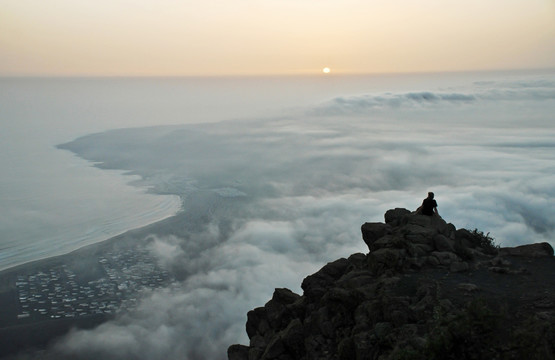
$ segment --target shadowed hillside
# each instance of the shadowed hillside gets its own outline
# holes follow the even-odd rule
[[[264,305],[249,312],[246,327],[250,345],[231,345],[228,350],[228,360],[354,359],[555,359],[555,266],[552,247],[545,242],[510,248],[498,248],[491,237],[477,230],[457,229],[440,218],[413,214],[404,208],[386,211],[384,223],[366,223],[362,225],[362,236],[370,251],[366,254],[359,253],[329,263],[316,273],[305,278],[302,284],[303,296],[286,289],[276,289],[271,300]]]

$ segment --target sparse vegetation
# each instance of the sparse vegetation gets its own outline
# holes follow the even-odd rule
[[[501,340],[501,333],[500,321],[502,314],[494,311],[481,299],[475,299],[468,304],[464,310],[453,318],[439,323],[435,329],[431,331],[427,346],[424,352],[427,359],[474,359],[491,358],[495,351],[490,347]]]
[[[455,316],[436,318],[429,333],[425,347],[418,349],[411,347],[396,349],[389,358],[394,360],[473,359],[551,359],[555,346],[555,333],[552,325],[549,321],[539,319],[533,315],[522,321],[519,327],[508,326],[504,319],[509,318],[508,310],[505,306],[495,310],[486,303],[485,299],[479,298],[473,300]]]
[[[485,234],[481,231],[475,228],[471,233],[477,245],[481,247],[489,254],[496,254],[500,246],[495,243],[495,239],[489,235],[490,233],[489,232]]]
[[[536,317],[531,317],[524,321],[522,326],[513,333],[512,340],[513,345],[512,352],[516,357],[536,360],[552,358],[551,354],[555,353],[555,329],[551,321],[550,321]]]

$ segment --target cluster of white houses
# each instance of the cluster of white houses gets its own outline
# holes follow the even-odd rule
[[[73,271],[66,265],[57,266],[31,274],[16,276],[16,286],[20,310],[17,319],[31,318],[35,319],[46,318],[56,319],[61,318],[72,318],[98,314],[114,314],[119,311],[131,308],[136,304],[138,293],[147,288],[157,288],[167,285],[171,280],[169,273],[158,266],[155,260],[148,251],[135,249],[118,252],[109,252],[98,258],[98,264],[101,268],[101,276],[93,280],[87,281],[80,281],[80,274]]]

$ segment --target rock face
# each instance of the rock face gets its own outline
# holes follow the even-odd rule
[[[405,209],[393,209],[385,213],[385,223],[366,223],[362,225],[362,236],[369,249],[369,254],[354,254],[327,264],[316,273],[305,278],[301,286],[304,292],[302,296],[285,289],[276,289],[271,300],[263,306],[247,313],[246,330],[250,340],[249,346],[233,345],[228,348],[228,360],[354,359],[555,359],[555,266],[552,247],[546,243],[499,249],[492,244],[492,239],[480,232],[459,229],[440,218],[413,214]]]

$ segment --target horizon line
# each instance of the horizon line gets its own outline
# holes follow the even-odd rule
[[[62,74],[0,74],[0,78],[9,79],[25,78],[46,79],[91,79],[95,78],[100,79],[119,78],[123,79],[158,78],[164,78],[168,79],[173,78],[266,78],[289,77],[320,77],[322,78],[364,76],[385,76],[408,75],[445,74],[486,73],[523,72],[532,72],[555,71],[555,66],[551,67],[523,68],[502,68],[480,69],[446,70],[399,71],[383,72],[349,72],[333,71],[327,74],[319,72],[303,72],[296,73],[266,74],[262,73],[258,74],[200,74],[196,75],[192,74],[147,74]]]

